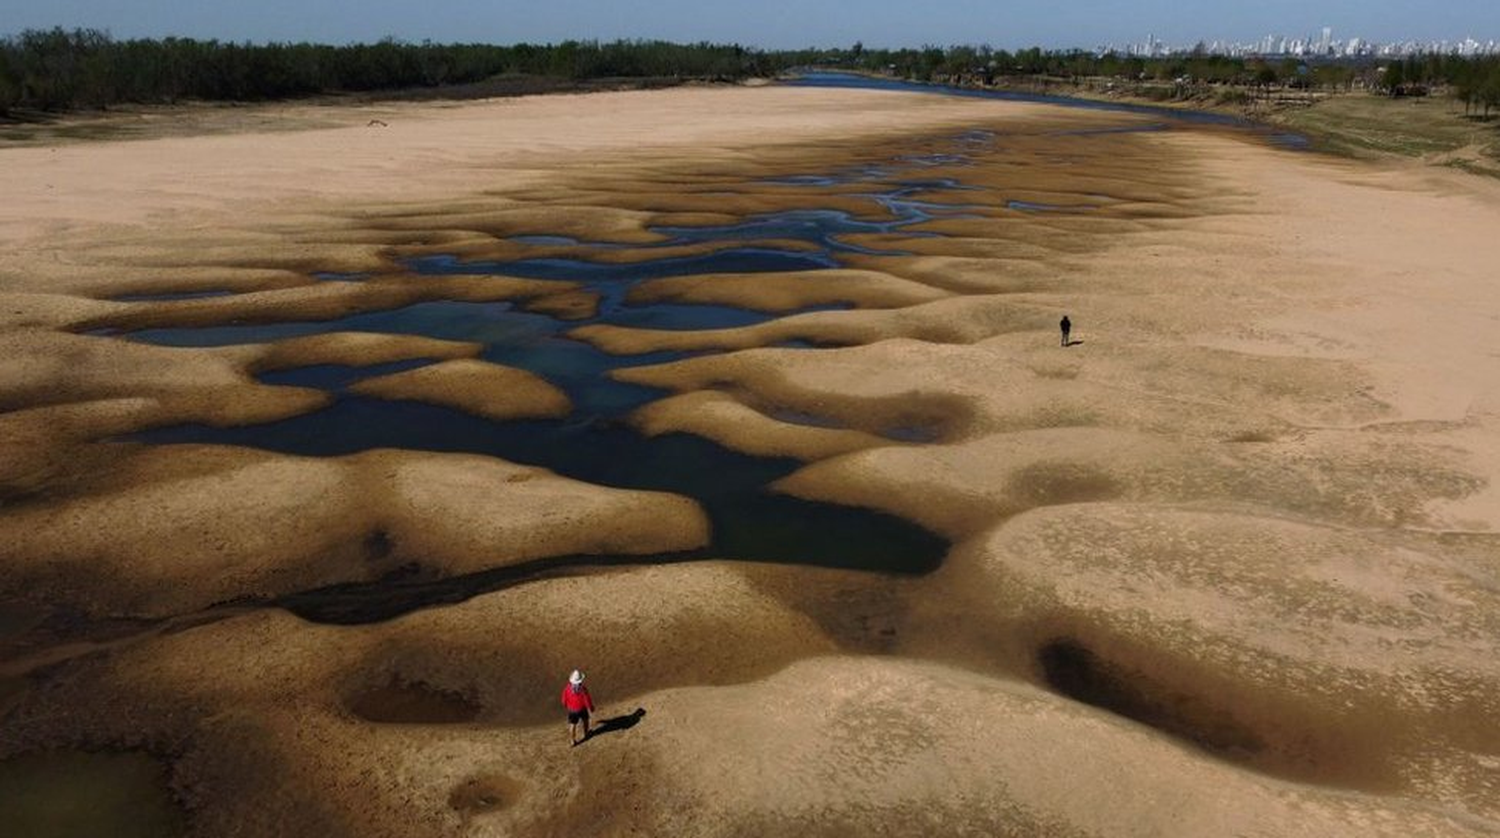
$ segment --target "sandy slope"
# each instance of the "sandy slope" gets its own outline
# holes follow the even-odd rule
[[[330,316],[436,298],[530,300],[557,291],[510,279],[405,277],[396,259],[432,251],[501,258],[528,232],[641,244],[651,223],[713,223],[780,206],[870,208],[857,195],[746,185],[763,176],[890,160],[979,126],[1000,132],[991,150],[960,172],[983,216],[924,224],[945,238],[865,237],[910,255],[857,260],[816,293],[793,274],[754,284],[664,280],[641,294],[782,308],[837,299],[860,304],[717,333],[660,333],[592,326],[578,335],[604,347],[737,349],[618,376],[683,391],[634,417],[646,431],[688,430],[745,450],[807,459],[784,491],[894,511],[955,540],[942,569],[917,579],[740,564],[659,568],[540,582],[372,626],[330,629],[264,610],[125,642],[32,674],[25,690],[0,696],[8,727],[0,755],[41,747],[135,746],[170,759],[173,782],[205,834],[564,834],[972,833],[1026,835],[1500,835],[1500,634],[1494,599],[1500,584],[1500,186],[1455,173],[1318,160],[1207,132],[1095,135],[1081,129],[1138,125],[1134,117],[898,94],[765,88],[678,90],[431,106],[269,111],[306,129],[0,150],[0,537],[0,591],[101,616],[180,615],[217,600],[369,578],[410,560],[441,576],[568,552],[681,549],[703,541],[702,516],[685,499],[606,489],[472,456],[377,452],[326,461],[202,448],[166,452],[96,444],[98,438],[173,421],[244,423],[316,409],[322,394],[255,384],[251,372],[300,364],[446,357],[445,374],[384,381],[390,395],[489,409],[481,387],[505,376],[471,359],[475,346],[394,336],[338,335],[222,350],[166,350],[59,330]],[[569,752],[546,707],[567,668],[583,663],[614,711],[648,710],[637,723]],[[66,630],[17,618],[0,672],[69,656],[44,643],[101,634],[87,619]],[[355,699],[415,681],[428,716],[398,724]],[[251,293],[175,303],[112,303],[118,292],[202,288]],[[534,416],[558,410],[555,391],[542,386],[504,411]],[[373,271],[364,285],[314,285],[311,271]],[[1082,344],[1059,349],[1054,324],[1066,311]],[[1010,199],[1088,209],[1029,215]],[[771,349],[792,337],[843,348]],[[821,428],[776,419],[788,411],[826,420]]]

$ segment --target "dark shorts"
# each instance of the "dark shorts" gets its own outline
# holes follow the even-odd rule
[[[589,712],[586,710],[580,710],[575,712],[571,711],[567,713],[568,723],[571,724],[575,724],[581,721],[588,721],[589,717]]]

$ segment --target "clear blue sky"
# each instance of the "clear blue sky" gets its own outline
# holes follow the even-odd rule
[[[761,47],[846,46],[859,39],[869,46],[909,46],[989,43],[997,47],[1084,47],[1142,41],[1149,33],[1173,44],[1219,39],[1250,41],[1268,34],[1304,35],[1331,25],[1337,38],[1359,36],[1369,40],[1500,39],[1500,0],[931,0],[658,0],[654,3],[625,0],[427,0],[0,0],[0,34],[14,34],[26,28],[85,27],[109,30],[116,38],[178,36],[227,40],[348,42],[377,40],[388,35],[411,41],[551,42],[569,39],[661,38],[666,40],[732,42]]]

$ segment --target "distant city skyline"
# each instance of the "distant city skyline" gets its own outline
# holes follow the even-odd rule
[[[1452,40],[1422,41],[1412,39],[1384,42],[1366,39],[1356,35],[1345,37],[1336,35],[1332,27],[1325,26],[1316,34],[1296,35],[1270,34],[1251,41],[1209,40],[1200,39],[1192,43],[1169,44],[1150,33],[1144,40],[1120,45],[1112,43],[1095,46],[1095,53],[1111,52],[1144,57],[1159,57],[1201,51],[1212,55],[1249,56],[1281,55],[1308,58],[1356,58],[1402,56],[1420,53],[1439,53],[1472,56],[1500,55],[1500,39],[1479,40],[1472,37]]]
[[[1347,38],[1383,44],[1500,41],[1500,0],[1436,0],[1416,6],[1407,0],[1260,0],[1253,4],[1225,4],[1203,0],[1076,0],[1054,4],[1000,0],[864,0],[856,9],[834,4],[812,5],[802,0],[762,0],[752,6],[721,0],[658,0],[648,3],[619,0],[554,0],[544,3],[509,0],[443,0],[422,5],[403,0],[265,0],[245,4],[187,3],[167,0],[38,0],[28,5],[0,11],[0,35],[56,26],[103,29],[118,38],[178,36],[233,41],[310,41],[339,44],[393,37],[410,41],[517,43],[647,38],[685,42],[708,41],[775,49],[847,46],[859,41],[870,47],[987,44],[1000,48],[1092,49],[1111,44],[1122,51],[1150,35],[1167,45],[1262,43],[1267,36],[1301,39],[1319,36],[1325,26]]]

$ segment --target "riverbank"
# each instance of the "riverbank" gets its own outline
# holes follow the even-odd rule
[[[996,89],[1070,97],[1085,101],[1124,104],[1220,114],[1293,131],[1307,138],[1316,150],[1367,160],[1417,159],[1426,164],[1450,167],[1489,177],[1500,176],[1500,119],[1483,119],[1465,112],[1462,103],[1447,96],[1395,97],[1364,91],[1345,92],[1264,90],[1230,86],[1205,86],[1202,93],[1184,98],[1142,96],[1137,85],[1093,78],[1081,84],[1027,85],[1001,86]]]
[[[270,111],[298,130],[226,129],[197,136],[0,149],[1,490],[4,759],[35,751],[122,750],[146,756],[199,833],[382,835],[1008,832],[1021,835],[1485,835],[1498,831],[1500,502],[1500,295],[1492,280],[1500,186],[1456,171],[1379,166],[1275,150],[1250,136],[1112,112],[883,92],[769,87],[684,89],[475,102]],[[706,541],[699,505],[681,496],[591,483],[469,452],[365,450],[343,456],[297,456],[261,447],[122,444],[119,437],[185,422],[228,429],[312,414],[346,395],[263,380],[266,371],[444,359],[442,381],[363,390],[485,413],[493,400],[540,415],[566,409],[547,385],[482,397],[481,381],[533,379],[484,367],[481,336],[438,338],[401,326],[214,347],[154,346],[130,330],[318,322],[445,299],[489,306],[495,317],[578,288],[561,281],[485,274],[529,257],[632,265],[665,244],[694,259],[719,244],[678,245],[660,230],[722,226],[765,249],[796,254],[807,247],[734,226],[773,213],[783,222],[841,212],[836,299],[852,305],[701,332],[591,323],[564,341],[619,352],[695,352],[614,370],[610,381],[673,392],[629,417],[634,426],[802,460],[775,488],[798,498],[863,506],[916,522],[954,545],[935,571],[899,574],[720,559],[649,568],[579,562],[577,556],[678,553]],[[634,297],[778,311],[831,302],[816,270],[669,276],[631,289]],[[406,616],[337,627],[295,617],[260,601],[335,603],[351,583],[435,592]],[[562,676],[585,668],[608,732],[571,750],[554,707]],[[573,559],[537,582],[444,588],[441,582]],[[918,224],[876,230],[891,211],[870,195],[938,208]],[[420,274],[413,260],[448,254],[469,260],[466,274]],[[1056,323],[1070,314],[1075,345],[1059,347]]]
[[[767,83],[765,79],[750,79],[740,82],[715,82],[699,79],[668,77],[573,79],[511,73],[472,83],[371,92],[285,98],[272,101],[244,102],[189,101],[170,105],[121,104],[99,109],[85,109],[68,112],[18,112],[0,120],[0,147],[51,145],[62,143],[153,139],[255,131],[293,131],[338,125],[337,112],[405,103],[451,104],[501,98],[654,90],[678,87],[752,86]]]

